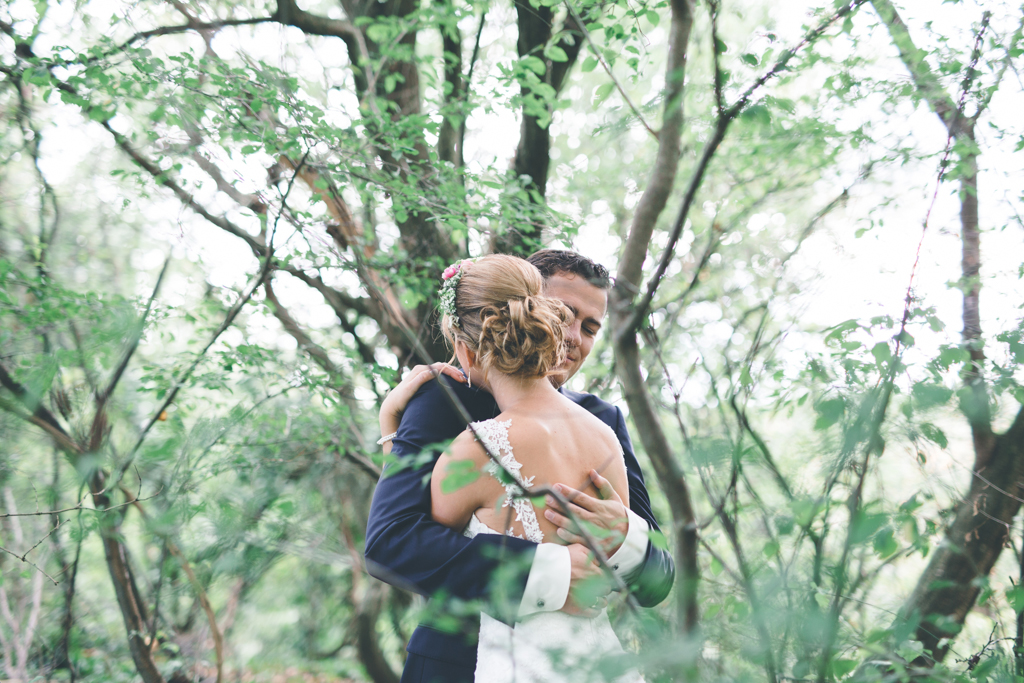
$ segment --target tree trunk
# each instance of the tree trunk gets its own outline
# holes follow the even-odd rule
[[[955,518],[947,531],[945,542],[935,549],[928,565],[911,596],[902,609],[904,619],[922,619],[915,636],[936,661],[941,661],[950,649],[951,641],[939,645],[942,638],[952,639],[960,630],[968,613],[973,607],[981,589],[978,578],[987,577],[1002,551],[1015,516],[1021,505],[1020,498],[1024,493],[1021,483],[1024,476],[1024,409],[1022,407],[1008,431],[994,439],[994,446],[985,466],[975,469],[968,495],[957,505]],[[923,658],[918,665],[929,665]]]
[[[372,578],[364,577],[366,584],[361,596],[356,596],[353,590],[354,604],[356,611],[356,649],[361,662],[374,683],[399,683],[399,678],[387,662],[381,649],[376,629],[377,623],[381,613],[386,586]]]
[[[934,660],[921,657],[916,663],[923,666],[944,659],[953,638],[961,629],[981,590],[975,579],[987,577],[1000,554],[1019,507],[1020,483],[1024,470],[1024,407],[1008,431],[997,437],[992,433],[988,391],[983,375],[984,352],[980,314],[980,245],[978,188],[978,164],[974,125],[983,105],[973,118],[967,118],[942,86],[890,0],[871,0],[910,74],[918,95],[925,101],[947,129],[949,144],[955,139],[965,151],[959,153],[961,238],[962,242],[963,342],[971,357],[963,375],[965,390],[960,393],[960,407],[970,425],[975,456],[972,479],[967,494],[956,507],[956,516],[946,532],[946,542],[937,548],[902,612],[901,619],[920,620],[916,636]],[[982,33],[978,34],[963,86],[966,93],[974,77],[973,68],[980,55]]]
[[[143,599],[139,594],[132,578],[125,549],[120,540],[121,532],[118,524],[101,523],[100,533],[106,562],[127,634],[129,650],[137,670],[145,683],[164,683],[164,679],[156,667],[149,645],[146,641],[147,625],[143,615],[145,611]],[[100,475],[94,477],[90,485],[94,505],[98,510],[110,507],[110,499],[103,493],[104,478]]]
[[[638,291],[651,234],[667,202],[677,172],[683,119],[682,100],[686,54],[693,21],[693,4],[688,0],[673,0],[670,34],[670,47],[666,77],[665,106],[656,162],[636,212],[620,263],[616,285],[611,294],[612,331],[617,371],[632,418],[672,511],[677,571],[676,611],[681,632],[687,636],[695,636],[698,626],[697,594],[699,581],[697,558],[698,535],[691,497],[685,478],[669,443],[642,373],[637,330],[631,325],[634,295]],[[696,673],[686,666],[681,675],[689,679]]]
[[[555,17],[551,7],[543,4],[536,6],[527,0],[516,0],[519,33],[516,47],[521,58],[531,55],[543,59],[546,67],[543,81],[552,86],[556,93],[560,92],[569,73],[576,61],[585,39],[572,16],[566,17],[565,24],[566,36],[557,43],[567,56],[567,62],[553,62],[540,53],[552,38],[551,27]],[[546,186],[550,163],[551,136],[549,126],[541,124],[540,118],[526,114],[524,107],[519,138],[512,169],[518,178],[527,177],[530,202],[543,203],[546,193]],[[539,248],[543,223],[535,223],[507,226],[506,232],[494,239],[492,247],[495,252],[525,255]]]

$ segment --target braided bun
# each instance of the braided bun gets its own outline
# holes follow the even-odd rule
[[[477,354],[478,362],[485,372],[492,369],[503,374],[531,379],[548,376],[557,370],[566,358],[566,331],[573,317],[571,311],[558,300],[542,295],[543,278],[533,265],[522,259],[505,255],[490,255],[473,262],[464,262],[456,291],[455,307],[459,322],[456,326],[447,315],[442,321],[442,330],[451,345],[461,341]]]

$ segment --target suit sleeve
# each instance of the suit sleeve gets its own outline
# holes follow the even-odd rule
[[[471,539],[432,520],[429,478],[439,453],[435,450],[419,456],[428,446],[450,440],[464,429],[436,382],[430,382],[408,403],[391,451],[398,461],[386,467],[373,495],[366,534],[365,555],[367,571],[378,579],[425,596],[440,594],[464,600],[489,600],[492,608],[487,611],[509,623],[515,618],[536,548],[534,543],[502,535],[481,534]],[[500,566],[500,580],[491,581]],[[463,394],[464,404],[472,396]]]
[[[626,580],[639,604],[644,607],[654,607],[666,598],[673,585],[675,568],[671,554],[666,550],[656,548],[653,542],[648,541],[643,562]],[[623,415],[620,409],[615,407],[614,430],[622,446],[627,472],[631,510],[648,522],[652,531],[660,530],[652,510],[643,475],[633,449]]]

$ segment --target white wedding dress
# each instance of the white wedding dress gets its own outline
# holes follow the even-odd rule
[[[516,623],[514,629],[482,612],[481,617],[475,683],[584,683],[610,681],[617,683],[643,683],[643,679],[634,668],[612,679],[609,670],[617,665],[613,660],[626,654],[610,624],[606,609],[593,618],[572,616],[560,611],[535,613]],[[521,473],[522,465],[515,458],[508,440],[508,431],[511,421],[492,420],[472,423],[480,438],[518,482],[505,485],[507,496],[503,506],[513,506],[517,521],[522,523],[526,539],[538,543],[545,541],[533,507],[528,498],[512,498],[533,484],[533,477],[524,478]],[[483,523],[473,514],[463,533],[469,537],[482,533],[501,534]],[[498,469],[492,462],[487,470],[494,476]]]

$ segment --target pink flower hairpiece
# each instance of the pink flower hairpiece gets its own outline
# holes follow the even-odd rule
[[[456,288],[463,274],[463,265],[469,260],[466,259],[450,265],[442,272],[442,287],[438,290],[439,302],[439,309],[442,316],[448,316],[453,327],[460,327],[460,322],[456,310]]]

